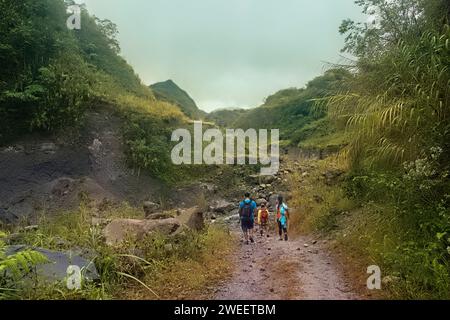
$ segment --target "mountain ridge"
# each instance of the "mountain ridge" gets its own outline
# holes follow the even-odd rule
[[[175,83],[171,78],[167,80],[162,82],[158,82],[153,84],[149,86],[158,100],[161,100],[177,105],[185,115],[193,119],[199,119],[203,118],[207,113],[201,110],[200,110],[193,98],[184,90]]]

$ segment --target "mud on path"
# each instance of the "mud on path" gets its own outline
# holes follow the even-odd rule
[[[344,278],[336,267],[332,258],[327,251],[322,241],[316,242],[310,237],[300,237],[287,241],[279,241],[277,236],[272,232],[269,238],[257,235],[254,244],[247,245],[242,244],[236,254],[235,259],[236,268],[232,277],[219,288],[214,298],[218,300],[309,300],[340,300],[359,299],[358,295]],[[236,230],[236,237],[240,236]]]

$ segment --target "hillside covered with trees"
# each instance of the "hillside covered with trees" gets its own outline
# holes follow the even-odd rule
[[[389,281],[394,296],[413,298],[449,298],[450,286],[450,115],[450,2],[443,0],[401,0],[397,1],[357,0],[364,13],[375,17],[371,23],[345,20],[338,31],[346,37],[343,51],[357,58],[346,66],[336,66],[301,89],[286,89],[268,97],[264,105],[251,111],[234,122],[235,126],[250,127],[254,126],[280,128],[285,145],[303,148],[322,149],[331,147],[338,152],[337,165],[347,172],[345,179],[340,185],[322,189],[308,185],[308,179],[298,179],[294,185],[297,192],[296,204],[303,208],[301,224],[335,235],[349,252],[359,252],[366,262],[378,264],[390,275]],[[319,204],[311,198],[326,199]]]
[[[34,133],[55,133],[83,124],[87,110],[92,110],[101,105],[111,106],[113,111],[125,119],[123,131],[127,144],[130,163],[137,168],[149,169],[156,177],[171,179],[163,174],[167,170],[168,156],[160,150],[169,149],[171,127],[178,126],[186,120],[186,116],[180,110],[179,106],[157,99],[151,90],[143,84],[132,68],[120,55],[120,48],[116,37],[118,33],[116,25],[110,21],[91,16],[83,6],[81,12],[82,29],[71,30],[65,26],[68,18],[67,7],[75,3],[71,1],[53,0],[32,1],[0,1],[2,16],[0,23],[0,57],[2,64],[0,72],[0,143],[5,144],[25,134]]]
[[[345,65],[334,65],[301,88],[287,88],[268,96],[263,105],[253,109],[225,109],[206,114],[199,109],[191,97],[172,81],[145,86],[120,53],[117,27],[113,22],[92,17],[82,6],[82,29],[70,30],[65,26],[71,0],[0,0],[0,143],[3,159],[29,159],[37,154],[44,160],[56,153],[57,146],[47,143],[28,154],[13,142],[30,137],[58,135],[69,139],[71,130],[95,129],[99,123],[107,124],[102,138],[111,153],[101,154],[99,136],[91,135],[83,163],[89,167],[105,165],[107,172],[116,170],[111,160],[120,158],[123,149],[110,142],[122,141],[127,167],[104,184],[119,184],[120,175],[130,173],[139,180],[142,173],[148,174],[159,187],[156,203],[146,201],[143,211],[126,203],[112,204],[104,198],[94,207],[83,191],[76,195],[80,209],[60,212],[51,219],[43,214],[33,226],[8,226],[0,230],[0,299],[81,298],[87,299],[142,298],[196,298],[206,287],[215,292],[213,286],[231,273],[236,249],[228,228],[236,227],[237,205],[243,190],[250,190],[264,202],[274,202],[277,194],[284,194],[293,212],[288,231],[294,235],[305,234],[324,239],[332,252],[342,256],[345,264],[359,267],[365,277],[367,265],[378,265],[383,273],[383,297],[407,299],[450,299],[450,2],[446,0],[357,0],[362,12],[372,18],[369,22],[345,20],[338,30],[345,39],[344,52],[353,58]],[[213,121],[220,130],[227,128],[280,129],[283,154],[280,172],[273,176],[258,177],[251,166],[175,166],[170,159],[171,135],[175,128],[188,128],[195,119]],[[11,243],[55,250],[85,248],[94,253],[98,285],[90,283],[78,292],[47,286],[30,288],[19,281],[34,266],[45,263],[44,257],[32,250],[7,255]],[[162,224],[170,236],[158,234],[113,248],[104,239],[105,226],[124,218],[126,223],[142,228]],[[75,180],[64,177],[50,191],[52,202],[58,196],[64,199]],[[302,150],[326,151],[324,156],[308,159],[298,156]],[[296,246],[296,254],[320,254],[301,244]],[[208,225],[197,219],[200,213],[208,214]],[[7,205],[1,203],[0,214],[9,213]],[[65,169],[71,158],[60,166]],[[41,169],[31,165],[30,171]],[[186,202],[196,205],[188,209]]]

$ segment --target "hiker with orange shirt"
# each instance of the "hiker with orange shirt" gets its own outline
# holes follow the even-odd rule
[[[265,203],[262,203],[260,208],[258,211],[258,219],[257,219],[260,230],[260,233],[262,237],[264,235],[264,231],[266,231],[267,235],[268,238],[269,236],[269,235],[267,231],[268,230],[269,212],[267,208]]]

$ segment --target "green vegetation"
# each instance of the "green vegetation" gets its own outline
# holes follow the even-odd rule
[[[224,184],[235,184],[233,169],[197,166],[193,169],[172,165],[167,151],[171,149],[170,135],[173,129],[188,125],[190,118],[207,118],[222,127],[280,129],[282,145],[339,152],[338,157],[317,161],[304,168],[308,174],[294,173],[292,177],[293,204],[302,214],[293,216],[292,229],[300,232],[318,230],[334,237],[341,248],[364,265],[377,264],[390,279],[387,285],[391,298],[450,298],[450,71],[450,3],[446,0],[357,0],[364,13],[374,15],[376,20],[370,24],[345,20],[339,31],[346,36],[344,51],[357,58],[350,66],[335,66],[303,87],[282,90],[268,97],[263,106],[250,110],[219,110],[207,116],[200,111],[188,94],[171,81],[146,87],[123,58],[116,38],[117,28],[111,21],[95,18],[82,8],[83,29],[70,31],[66,28],[67,8],[74,1],[52,0],[0,1],[0,62],[0,144],[8,143],[28,132],[56,132],[82,124],[87,109],[105,105],[124,119],[123,130],[129,164],[137,170],[146,170],[167,183],[185,182],[196,176],[214,175],[216,169],[230,170],[230,177]],[[138,243],[130,242],[126,248],[109,248],[101,239],[99,229],[91,224],[92,211],[83,205],[79,211],[40,221],[38,230],[25,231],[23,242],[52,249],[89,248],[93,250],[101,277],[100,285],[89,284],[80,292],[69,292],[60,285],[22,287],[17,280],[44,260],[31,250],[6,258],[4,236],[0,233],[0,298],[119,298],[190,297],[216,278],[220,270],[227,269],[228,233],[221,229],[211,228],[203,233],[188,232],[173,238],[155,236]],[[120,207],[103,212],[106,217],[140,217],[141,213],[131,208]],[[347,173],[335,181],[326,181],[328,170],[342,170]],[[139,257],[128,253],[139,252]]]
[[[391,296],[397,298],[435,298],[448,299],[450,291],[450,205],[449,158],[450,66],[450,31],[449,22],[450,6],[448,1],[401,0],[397,1],[359,0],[358,4],[362,6],[365,13],[378,13],[378,20],[372,25],[344,21],[340,31],[347,35],[345,50],[358,57],[357,63],[350,67],[350,76],[343,79],[339,92],[328,94],[319,105],[321,111],[326,104],[329,119],[333,121],[337,131],[331,136],[309,140],[310,145],[326,146],[328,139],[342,139],[344,131],[346,144],[340,153],[339,162],[333,163],[331,158],[318,164],[320,169],[305,179],[293,177],[296,203],[302,208],[302,220],[306,229],[318,229],[333,234],[349,255],[357,256],[366,263],[377,264],[382,268],[384,276],[390,276],[386,285]],[[331,166],[337,166],[347,171],[346,179],[336,184],[317,184],[317,179]],[[309,124],[302,129],[315,128],[322,132],[321,125]]]
[[[73,1],[51,0],[34,1],[27,0],[19,2],[0,1],[0,10],[2,17],[0,24],[0,56],[3,66],[0,72],[0,144],[5,144],[28,132],[43,132],[53,133],[77,126],[83,122],[87,109],[105,105],[111,106],[110,110],[124,118],[124,133],[129,163],[136,171],[147,170],[154,176],[168,182],[180,181],[179,173],[188,176],[192,174],[190,168],[175,168],[167,158],[171,155],[166,151],[171,149],[171,133],[174,129],[188,124],[188,118],[179,110],[193,107],[198,114],[186,112],[192,116],[197,116],[200,112],[193,101],[181,89],[169,91],[176,98],[158,100],[149,88],[143,85],[133,70],[119,54],[120,48],[116,39],[118,29],[110,20],[101,20],[88,14],[84,7],[81,13],[82,28],[78,30],[69,30],[66,26],[67,13],[66,8]]]
[[[153,92],[158,99],[169,102],[180,107],[180,108],[185,115],[192,119],[198,120],[204,117],[205,113],[199,109],[194,100],[190,97],[188,93],[183,90],[171,80],[167,80],[167,81],[154,84],[150,86]]]
[[[340,121],[345,121],[353,139],[345,151],[352,169],[346,188],[349,196],[364,204],[385,204],[374,213],[388,219],[390,224],[382,223],[385,228],[385,247],[374,253],[387,270],[400,278],[395,289],[396,293],[409,298],[448,298],[450,290],[450,215],[449,150],[450,74],[450,33],[449,22],[450,6],[447,1],[395,1],[359,1],[365,10],[370,10],[369,5],[375,5],[380,15],[380,22],[369,29],[348,21],[342,25],[341,32],[348,34],[346,49],[359,57],[356,67],[358,71],[347,83],[347,90],[331,97],[329,103],[330,114]]]
[[[219,126],[223,128],[235,128],[235,125],[234,125],[237,120],[241,118],[246,117],[249,112],[249,110],[241,109],[220,109],[212,112],[207,115],[207,120],[208,120],[215,123]]]
[[[315,130],[310,130],[312,126],[320,126],[323,131],[321,134],[325,135],[332,134],[335,129],[333,124],[329,121],[324,120],[326,113],[316,107],[317,101],[334,92],[339,90],[342,80],[351,76],[350,72],[340,68],[328,70],[323,76],[320,76],[309,82],[305,88],[299,89],[293,88],[282,90],[268,97],[263,106],[251,110],[247,112],[233,123],[234,127],[249,128],[265,128],[269,129],[273,128],[280,129],[280,138],[286,141],[285,145],[290,145],[297,146],[300,142],[318,134]]]
[[[11,255],[7,255],[6,250],[6,246],[4,239],[7,235],[0,231],[0,300],[11,297],[20,297],[19,292],[18,285],[26,275],[33,271],[34,267],[39,264],[48,262],[45,256],[32,250],[25,250]]]
[[[86,109],[96,100],[102,100],[101,92],[108,92],[107,88],[100,88],[106,83],[112,83],[121,88],[122,92],[129,91],[142,96],[151,96],[140,83],[130,66],[118,55],[115,26],[110,22],[91,18],[83,8],[82,15],[83,29],[71,31],[66,27],[66,7],[71,1],[52,0],[34,1],[28,0],[19,2],[1,1],[0,6],[2,17],[0,24],[0,57],[3,65],[0,74],[0,110],[1,120],[0,142],[4,143],[25,132],[40,130],[52,131],[80,123]]]
[[[229,238],[228,230],[217,227],[210,227],[202,232],[198,232],[187,230],[171,237],[154,234],[141,241],[130,240],[117,247],[111,247],[105,244],[101,233],[102,227],[92,223],[92,209],[86,201],[77,211],[63,213],[55,217],[50,218],[43,215],[39,220],[39,229],[21,231],[20,243],[58,251],[79,248],[86,249],[95,263],[101,279],[95,282],[84,282],[81,290],[68,290],[64,281],[53,283],[39,281],[22,283],[3,277],[5,266],[23,275],[33,271],[29,265],[46,262],[39,254],[27,251],[6,258],[0,254],[0,298],[10,299],[159,299],[194,298],[201,294],[206,295],[205,288],[226,275],[230,268],[228,257],[232,248],[232,243],[224,240]],[[125,204],[120,206],[103,206],[102,215],[103,219],[125,218],[144,219],[144,213]],[[195,272],[185,272],[190,269]],[[17,231],[22,229],[18,226]]]

